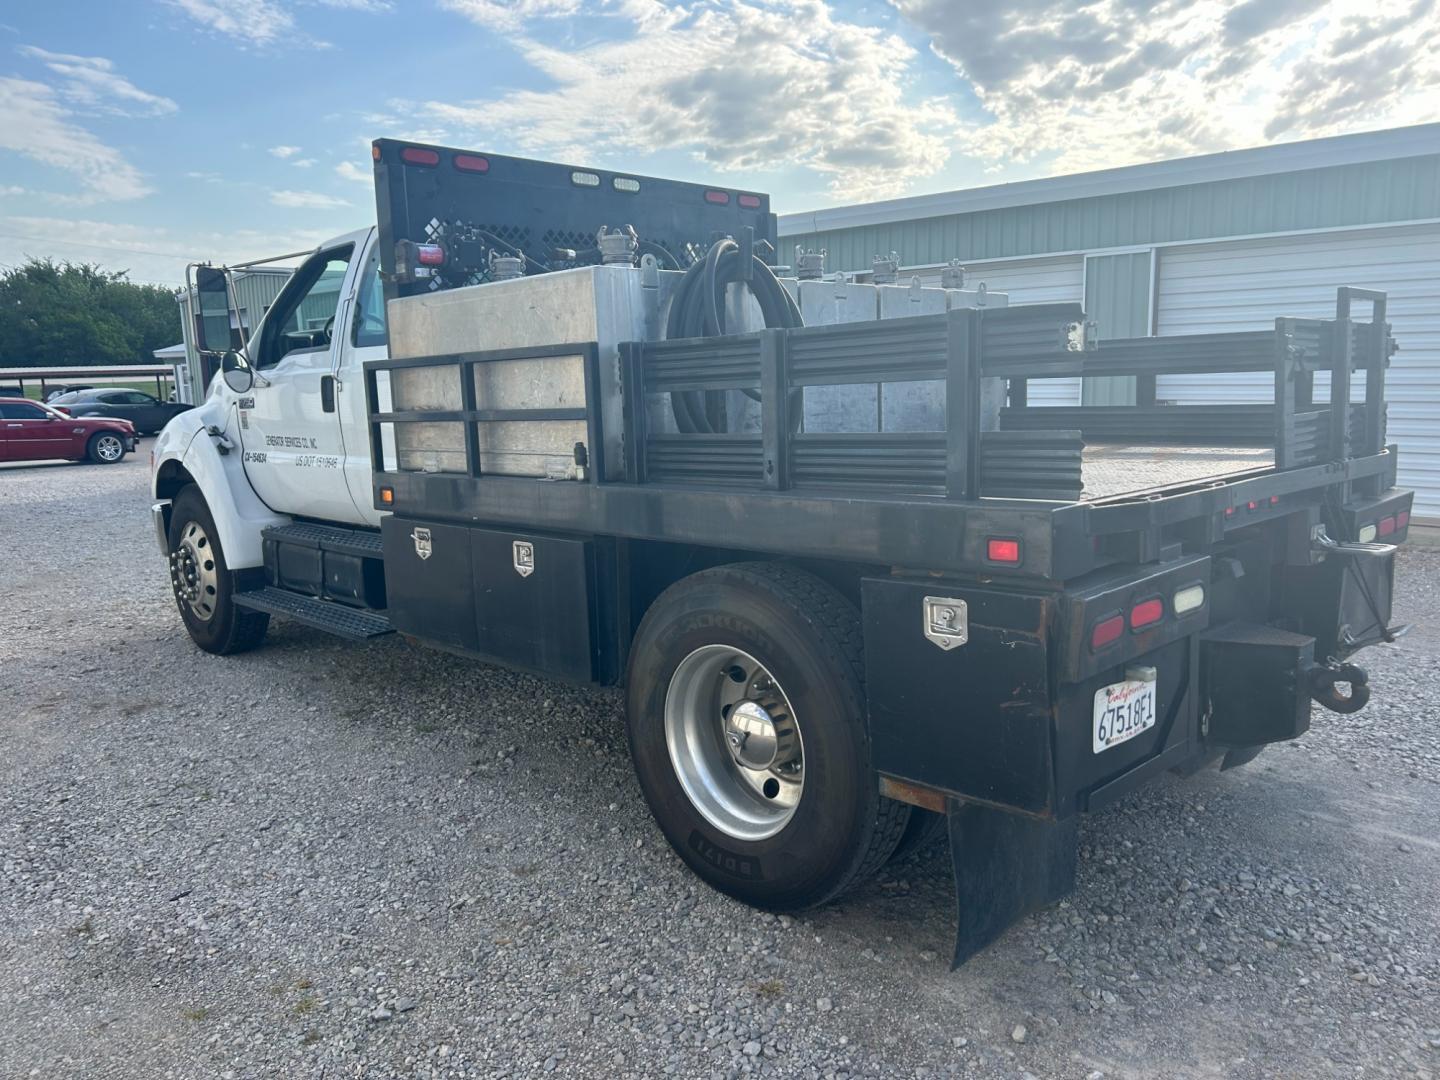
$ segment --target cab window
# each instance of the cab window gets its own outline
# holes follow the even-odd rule
[[[358,347],[387,345],[388,341],[384,293],[379,262],[379,246],[373,245],[361,271],[357,286],[357,302],[351,342]]]
[[[341,289],[353,250],[353,244],[319,254],[302,265],[275,303],[267,320],[256,359],[258,369],[273,367],[290,353],[329,350]]]

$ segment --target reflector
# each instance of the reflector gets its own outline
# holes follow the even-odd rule
[[[1017,539],[989,538],[987,542],[987,557],[989,561],[1011,564],[1018,564],[1020,560],[1020,543]]]
[[[1098,621],[1092,629],[1091,645],[1093,650],[1098,650],[1116,641],[1123,635],[1125,626],[1123,616],[1116,614]]]

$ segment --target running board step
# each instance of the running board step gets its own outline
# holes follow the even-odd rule
[[[378,531],[344,528],[297,521],[286,525],[266,527],[262,532],[262,538],[273,541],[368,558],[383,559],[381,536]]]
[[[351,640],[360,641],[393,632],[390,622],[384,615],[267,586],[260,589],[238,593],[233,597],[236,605],[246,609],[288,618]]]

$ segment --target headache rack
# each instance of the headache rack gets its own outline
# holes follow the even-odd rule
[[[775,329],[714,338],[625,343],[621,347],[623,473],[591,467],[534,478],[492,475],[481,433],[502,416],[474,396],[474,366],[538,355],[531,349],[377,362],[367,365],[379,507],[564,530],[863,560],[922,569],[1070,577],[1110,563],[1151,560],[1179,540],[1212,544],[1234,528],[1297,510],[1377,494],[1394,483],[1395,455],[1385,445],[1384,371],[1392,352],[1383,294],[1342,287],[1334,320],[1280,318],[1266,331],[1093,342],[1079,305],[1031,305],[840,325]],[[1157,375],[1271,371],[1275,402],[1255,405],[1162,405],[1154,402]],[[1116,491],[1086,491],[1091,457],[1107,443],[1201,451],[1162,482]],[[380,373],[418,366],[462,368],[463,408],[439,413],[378,409]],[[1138,402],[1128,406],[1036,407],[1027,404],[1028,382],[1038,378],[1134,375]],[[742,394],[758,404],[736,431],[683,432],[666,422],[670,394]],[[875,387],[873,417],[858,430],[805,431],[804,396],[824,387]],[[562,418],[577,425],[575,463],[584,466],[604,445],[591,342],[538,351],[573,357],[576,385],[585,384],[583,404]],[[458,424],[450,466],[402,465],[384,448],[406,424]],[[936,402],[934,430],[887,430],[887,402],[919,393]],[[992,560],[994,538],[1013,538],[1015,560]],[[1210,458],[1224,448],[1257,448],[1262,454],[1237,454],[1215,469]],[[1373,306],[1370,323],[1353,321],[1350,308],[1357,299]],[[997,389],[1004,394],[996,430],[984,430]],[[1329,373],[1329,400],[1315,402],[1315,375]],[[1364,401],[1348,404],[1356,372],[1364,372]]]

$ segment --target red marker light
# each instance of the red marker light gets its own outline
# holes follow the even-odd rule
[[[433,267],[443,265],[445,261],[445,255],[444,248],[437,244],[422,244],[415,247],[417,261],[420,265]]]
[[[453,160],[454,168],[460,171],[476,173],[483,173],[488,172],[490,165],[488,159],[482,156],[466,154],[456,154]]]
[[[1247,502],[1247,510],[1252,511],[1256,511],[1259,507],[1259,502],[1252,500]]]
[[[1020,541],[1013,539],[988,538],[987,543],[987,559],[992,562],[1011,564],[1018,564],[1020,560]]]
[[[1123,635],[1125,627],[1124,619],[1119,613],[1097,621],[1092,630],[1091,648],[1097,651],[1118,640]]]
[[[727,205],[730,200],[730,196],[727,192],[715,190],[707,190],[704,195],[705,201],[713,204],[722,205]]]
[[[1130,626],[1132,630],[1141,628],[1159,622],[1163,616],[1164,612],[1163,602],[1158,598],[1153,598],[1141,602],[1133,607],[1130,613]]]
[[[740,194],[738,197],[738,203],[742,208],[758,209],[762,203],[760,196],[749,194]]]
[[[1378,521],[1377,532],[1378,536],[1383,537],[1392,535],[1396,531],[1397,525],[1395,516],[1388,516]]]
[[[1269,500],[1270,505],[1274,506],[1280,504],[1280,496],[1276,495],[1272,495]]]
[[[434,150],[418,147],[405,147],[401,152],[401,160],[409,164],[433,167],[439,164],[439,153]]]
[[[1224,511],[1224,515],[1226,518],[1230,518],[1234,516],[1236,512],[1236,508],[1232,506],[1230,507],[1226,507]]]

